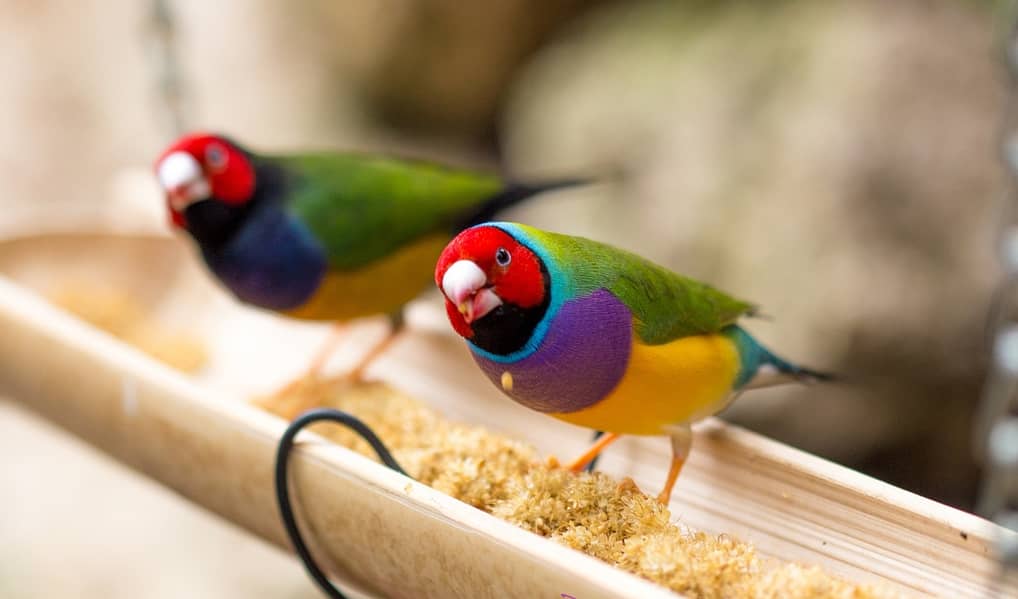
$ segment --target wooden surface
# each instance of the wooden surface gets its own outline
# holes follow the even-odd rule
[[[0,391],[194,502],[277,544],[285,543],[272,498],[271,471],[274,447],[284,423],[245,405],[241,399],[295,373],[326,331],[320,326],[299,325],[239,307],[219,293],[177,241],[155,238],[66,235],[14,240],[0,245],[0,313]],[[882,580],[909,592],[954,597],[984,597],[986,584],[997,572],[989,549],[995,534],[1009,534],[991,524],[713,419],[698,427],[692,458],[674,492],[671,509],[681,524],[712,532],[726,532],[754,543],[766,555],[816,564],[856,581]],[[592,559],[525,532],[406,479],[342,448],[317,443],[301,445],[294,464],[295,484],[309,525],[336,573],[358,572],[355,584],[364,591],[396,596],[491,596],[661,597],[674,595]],[[413,331],[372,373],[426,400],[454,418],[485,425],[529,441],[542,450],[568,459],[583,446],[589,433],[527,411],[504,398],[475,370],[460,341],[447,333],[436,303],[423,302],[410,314]],[[146,299],[157,319],[206,334],[212,350],[212,365],[200,379],[189,380],[59,311],[15,281],[34,289],[84,277],[108,282]],[[632,476],[641,487],[655,493],[663,481],[669,458],[666,440],[625,439],[607,453],[601,468],[617,477]],[[367,325],[354,334],[335,362],[348,363],[377,328]],[[997,595],[1018,594],[1018,580],[1011,576]]]

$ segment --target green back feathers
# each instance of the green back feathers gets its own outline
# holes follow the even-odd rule
[[[288,209],[305,224],[325,248],[331,266],[339,270],[353,270],[385,256],[408,243],[431,234],[452,234],[455,226],[503,189],[503,181],[492,175],[449,169],[429,164],[355,154],[318,153],[267,157],[286,169],[289,188]]]
[[[668,270],[632,253],[587,239],[542,231],[521,225],[513,225],[510,233],[522,232],[543,256],[557,287],[567,297],[578,297],[600,289],[608,289],[632,311],[637,336],[646,344],[662,344],[687,336],[717,332],[753,310],[754,305],[733,298],[707,285]]]

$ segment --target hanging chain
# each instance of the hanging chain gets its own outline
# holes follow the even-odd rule
[[[176,55],[177,31],[173,13],[169,6],[170,0],[152,0],[150,20],[151,38],[149,51],[153,72],[157,78],[158,93],[162,103],[161,111],[165,116],[165,125],[173,138],[184,132],[187,125],[184,117],[185,111],[183,87]]]
[[[1005,169],[1004,187],[1000,199],[999,227],[996,242],[1002,275],[992,301],[987,330],[992,342],[992,362],[976,422],[976,453],[982,460],[984,467],[984,480],[977,511],[1007,528],[1018,530],[1018,21],[1014,3],[1008,3],[1007,26],[1002,45],[1008,85],[1004,119],[1001,124],[1000,153]],[[1003,571],[1018,566],[1018,544],[1009,536],[999,540],[997,550]]]

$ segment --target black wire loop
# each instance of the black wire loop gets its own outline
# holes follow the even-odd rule
[[[298,527],[289,494],[288,477],[288,460],[297,434],[308,425],[322,421],[332,421],[350,428],[367,442],[386,466],[405,476],[409,476],[394,458],[391,453],[370,427],[351,414],[331,408],[318,408],[304,412],[289,424],[278,444],[275,467],[275,489],[279,511],[288,537],[308,573],[324,594],[333,599],[347,599],[345,595],[334,585],[314,561]]]

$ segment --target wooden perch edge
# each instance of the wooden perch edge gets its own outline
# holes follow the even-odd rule
[[[0,391],[147,476],[268,541],[287,546],[273,497],[272,470],[276,443],[286,425],[280,420],[239,402],[216,399],[184,377],[73,318],[7,280],[0,277]],[[891,582],[906,591],[942,594],[951,597],[980,597],[997,571],[991,548],[996,535],[1012,534],[980,518],[936,503],[713,419],[698,430],[685,522],[715,530],[738,529],[760,531],[759,541],[768,554],[815,563]],[[406,478],[344,448],[326,443],[307,443],[316,436],[305,433],[292,461],[293,482],[306,529],[322,564],[347,586],[361,592],[424,597],[472,596],[478,588],[493,596],[658,597],[676,597],[673,593],[579,553],[519,529]],[[1018,576],[1010,576],[998,595],[1018,590]]]

